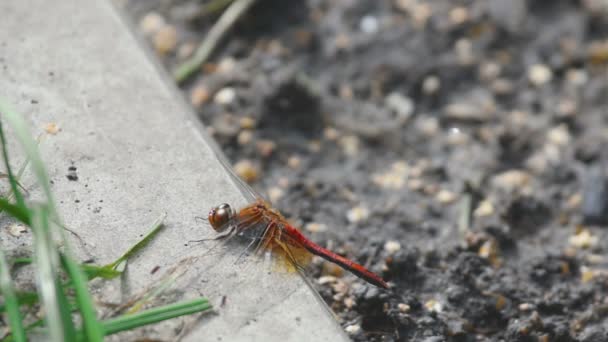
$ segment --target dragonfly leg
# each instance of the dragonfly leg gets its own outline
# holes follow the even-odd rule
[[[253,239],[248,245],[239,255],[237,259],[234,263],[236,265],[241,259],[255,243],[259,241],[258,240],[257,238],[255,239]]]
[[[195,243],[207,241],[222,240],[231,236],[235,232],[236,228],[235,226],[231,227],[229,231],[221,235],[217,236],[213,238],[209,238],[197,240],[189,240],[188,243]]]
[[[270,231],[271,228],[274,227],[275,223],[271,221],[265,228],[257,239],[260,242],[256,249],[254,253],[257,254],[261,251],[266,249],[270,243],[270,239],[266,237]]]

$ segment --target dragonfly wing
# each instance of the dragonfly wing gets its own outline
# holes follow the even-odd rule
[[[278,264],[288,271],[304,271],[306,266],[309,265],[312,259],[312,254],[297,241],[288,235],[279,233],[277,233],[273,238],[271,246],[272,252],[275,256]]]
[[[246,199],[249,204],[255,201],[259,198],[265,199],[264,197],[252,188],[237,175],[232,168],[224,155],[220,152],[215,151],[216,156],[222,167],[226,170],[230,177],[234,182],[239,190]]]

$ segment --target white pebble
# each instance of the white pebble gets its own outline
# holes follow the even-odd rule
[[[388,95],[385,100],[387,107],[396,112],[403,124],[410,118],[414,111],[414,102],[408,97],[404,96],[397,92],[393,92]]]
[[[149,12],[140,20],[139,26],[142,32],[147,35],[150,35],[156,32],[165,25],[165,21],[163,17],[159,14],[155,12]]]
[[[551,69],[547,66],[543,64],[535,64],[530,67],[528,71],[528,77],[531,83],[536,86],[540,86],[545,84],[549,82],[553,77]]]
[[[361,330],[361,326],[357,324],[353,324],[355,325],[350,325],[346,327],[345,326],[345,331],[350,334],[354,334],[352,335],[359,333]]]
[[[348,211],[346,216],[348,221],[352,223],[355,223],[366,220],[369,216],[369,211],[366,207],[360,206],[358,206],[353,208]]]
[[[388,253],[386,254],[392,255],[394,254],[401,249],[401,245],[399,242],[392,240],[390,240],[386,242],[384,246],[384,250]]]
[[[571,136],[569,132],[568,127],[564,124],[563,124],[551,129],[547,134],[547,140],[551,143],[555,145],[561,146],[565,146],[569,144],[571,140]]]
[[[427,76],[423,81],[422,88],[423,92],[427,95],[431,95],[436,93],[440,88],[441,85],[440,80],[437,76],[433,75],[429,76]]]
[[[373,16],[369,15],[367,15],[362,18],[360,22],[360,30],[365,33],[369,34],[373,34],[377,32],[379,26],[377,18]]]
[[[222,105],[226,105],[231,103],[235,100],[236,96],[236,92],[234,88],[230,87],[226,87],[217,92],[214,98],[215,102]]]

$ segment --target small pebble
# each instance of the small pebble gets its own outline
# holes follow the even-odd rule
[[[218,91],[215,96],[214,99],[215,102],[221,105],[226,105],[230,104],[235,100],[236,96],[236,92],[234,88],[230,87],[225,87]]]
[[[321,285],[330,284],[334,283],[338,281],[338,278],[334,276],[329,276],[325,275],[327,276],[322,276],[318,278],[317,282]]]
[[[259,172],[256,166],[249,160],[241,160],[235,164],[233,168],[236,174],[247,183],[251,183],[255,181],[259,177]]]
[[[359,27],[361,31],[367,34],[373,34],[377,32],[379,27],[378,19],[375,16],[367,15],[362,18],[360,22]]]
[[[339,33],[334,39],[334,44],[337,50],[346,50],[350,47],[352,43],[351,38],[347,35],[343,33]]]
[[[139,27],[142,32],[146,35],[151,35],[158,31],[165,26],[165,21],[163,17],[159,14],[155,12],[149,12],[140,20]]]
[[[547,65],[543,64],[534,64],[529,68],[528,73],[528,77],[531,83],[536,86],[541,86],[551,81],[553,76],[551,69]]]
[[[343,301],[346,308],[351,309],[356,305],[356,303],[355,299],[351,296],[348,297],[343,300],[345,301]]]
[[[49,134],[50,134],[54,135],[58,133],[60,129],[59,128],[56,123],[49,123],[45,125],[45,131]]]
[[[336,129],[332,127],[328,127],[324,129],[323,134],[325,139],[331,141],[336,141],[340,136],[340,132]]]
[[[432,299],[424,303],[424,306],[428,311],[440,313],[442,310],[442,306],[440,302],[434,299]]]
[[[207,88],[203,85],[197,85],[192,89],[190,99],[191,104],[196,108],[199,108],[209,100],[210,94]]]
[[[464,120],[485,121],[491,117],[488,114],[482,107],[477,104],[461,102],[457,102],[447,105],[444,110],[446,118],[460,120]]]
[[[436,136],[439,132],[440,128],[439,120],[435,117],[431,116],[427,116],[429,117],[423,117],[419,120],[417,122],[417,127],[424,135],[428,137],[432,137]]]
[[[353,135],[348,135],[341,137],[339,140],[339,144],[342,148],[343,151],[345,155],[350,156],[354,156],[358,154],[359,150],[359,146],[360,142],[358,137]]]
[[[237,137],[237,143],[242,146],[247,145],[252,142],[253,138],[253,132],[250,130],[244,130],[240,132]]]
[[[174,26],[169,25],[165,25],[156,32],[153,37],[153,44],[157,52],[162,55],[166,54],[173,51],[177,44],[177,31]]]
[[[19,237],[19,236],[27,231],[27,227],[21,224],[16,223],[12,223],[14,224],[9,225],[8,230],[9,234],[15,237]]]
[[[500,311],[501,310],[505,307],[507,303],[507,299],[502,295],[501,294],[497,294],[496,296],[495,294],[496,301],[495,306],[496,310]]]
[[[398,251],[401,249],[401,245],[398,241],[392,240],[390,240],[386,242],[384,246],[384,249],[388,255],[393,255]]]
[[[341,84],[339,88],[339,94],[340,98],[347,100],[351,100],[352,99],[354,95],[353,90],[351,86],[347,84]]]
[[[501,71],[501,65],[495,62],[491,61],[486,61],[480,65],[479,70],[480,78],[487,81],[492,81],[494,80],[500,75]]]
[[[604,256],[602,255],[594,254],[590,254],[586,256],[586,260],[591,264],[601,264],[605,262],[606,260]]]
[[[275,150],[276,148],[276,144],[274,141],[270,140],[263,139],[261,140],[257,140],[256,143],[256,149],[259,154],[263,157],[266,158],[270,156]]]
[[[230,57],[226,57],[228,58],[224,58],[218,63],[216,71],[218,73],[225,74],[229,74],[234,72],[237,64],[234,58]]]
[[[346,217],[349,222],[354,223],[360,222],[366,220],[369,216],[369,211],[366,207],[360,206],[358,206],[351,209],[347,211]]]
[[[420,191],[424,186],[424,181],[418,178],[414,178],[416,179],[409,179],[407,182],[407,188],[413,191]]]
[[[576,87],[580,87],[586,85],[588,82],[589,77],[586,71],[582,69],[569,69],[566,73],[566,80],[572,85]]]
[[[563,124],[551,129],[547,134],[547,139],[549,143],[560,146],[565,146],[570,144],[572,139],[567,126],[564,124]]]
[[[437,193],[436,198],[437,201],[442,204],[449,204],[454,202],[458,197],[455,193],[445,189],[442,189]]]
[[[385,103],[388,108],[392,110],[396,113],[401,124],[406,123],[410,118],[414,112],[414,104],[413,100],[396,92],[392,92],[385,99]]]
[[[349,334],[353,335],[358,334],[361,330],[361,326],[357,324],[352,324],[354,325],[349,325],[345,327],[345,331]]]
[[[521,303],[518,307],[519,310],[522,311],[530,311],[534,309],[534,305],[529,303]]]
[[[241,128],[246,129],[251,129],[255,128],[256,124],[256,121],[252,118],[248,116],[244,116],[239,119],[239,123]]]
[[[424,27],[427,23],[432,14],[432,10],[430,4],[423,2],[416,2],[412,7],[410,14],[413,17],[415,26],[420,28]]]
[[[457,127],[450,127],[446,135],[446,142],[450,145],[455,146],[459,146],[467,144],[470,140],[469,135],[465,133],[460,129]]]
[[[490,86],[493,92],[498,95],[505,95],[510,94],[513,92],[515,87],[513,83],[509,80],[505,78],[499,78],[495,80],[494,80]]]
[[[581,280],[582,283],[587,283],[594,279],[595,273],[593,270],[586,266],[581,266],[580,270]]]
[[[290,156],[287,161],[287,165],[292,169],[297,169],[300,167],[301,163],[301,158],[297,156]]]
[[[308,231],[312,233],[324,232],[327,231],[327,227],[325,224],[313,222],[309,222],[311,223],[306,224],[304,228]]]
[[[269,199],[271,203],[276,203],[278,200],[284,196],[284,190],[279,187],[270,187],[272,188],[268,189],[268,193]]]
[[[233,115],[229,113],[224,113],[226,114],[220,115],[215,117],[213,123],[213,127],[215,131],[215,134],[220,135],[218,136],[235,137],[240,130],[238,123]]]
[[[465,7],[458,6],[450,10],[449,15],[450,22],[454,25],[460,25],[468,21],[470,16],[468,9]]]
[[[592,64],[599,65],[603,65],[608,63],[608,38],[607,40],[591,42],[588,48],[588,52],[589,58]],[[608,7],[608,3],[606,6]]]
[[[491,238],[491,239],[487,240],[483,243],[479,249],[478,254],[481,257],[488,260],[492,265],[496,267],[500,266],[501,260],[500,262],[499,255],[498,244],[495,239]]]
[[[503,172],[493,177],[492,184],[497,187],[506,190],[513,190],[518,188],[522,188],[528,185],[531,180],[530,174],[522,170],[514,170],[516,169]]]
[[[454,47],[459,64],[464,65],[470,65],[474,63],[475,59],[473,52],[473,48],[472,43],[469,39],[463,38],[457,40]]]
[[[575,247],[585,249],[592,247],[596,245],[598,241],[598,237],[591,234],[591,232],[587,229],[582,229],[574,235],[569,237],[569,244]]]
[[[488,200],[484,200],[479,203],[479,204],[475,210],[474,209],[473,215],[476,217],[485,217],[490,216],[495,212],[494,207],[492,203]]]
[[[424,94],[428,95],[432,95],[436,93],[440,89],[441,85],[440,78],[434,75],[430,75],[432,76],[427,76],[423,81],[422,86],[422,90]]]
[[[390,189],[401,189],[405,184],[408,174],[409,168],[408,164],[404,161],[398,161],[393,163],[390,169],[385,172],[372,174],[371,178],[372,182],[379,186],[383,188]]]
[[[403,303],[399,303],[397,306],[399,311],[402,313],[406,313],[410,311],[411,309],[410,305]]]
[[[312,153],[317,153],[321,151],[321,148],[322,146],[320,141],[316,139],[314,139],[310,141],[307,146],[309,151]]]

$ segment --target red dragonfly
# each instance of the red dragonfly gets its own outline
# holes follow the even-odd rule
[[[256,245],[255,252],[269,251],[277,256],[289,261],[291,265],[300,270],[311,261],[312,253],[349,271],[360,278],[376,286],[387,289],[388,285],[381,277],[367,269],[363,266],[316,244],[303,235],[300,231],[289,223],[280,212],[258,197],[256,201],[248,205],[237,212],[228,204],[224,203],[212,208],[208,215],[208,221],[215,231],[222,234],[214,239],[225,239],[236,235],[252,237],[253,239],[249,247]],[[251,189],[247,187],[251,193]]]

